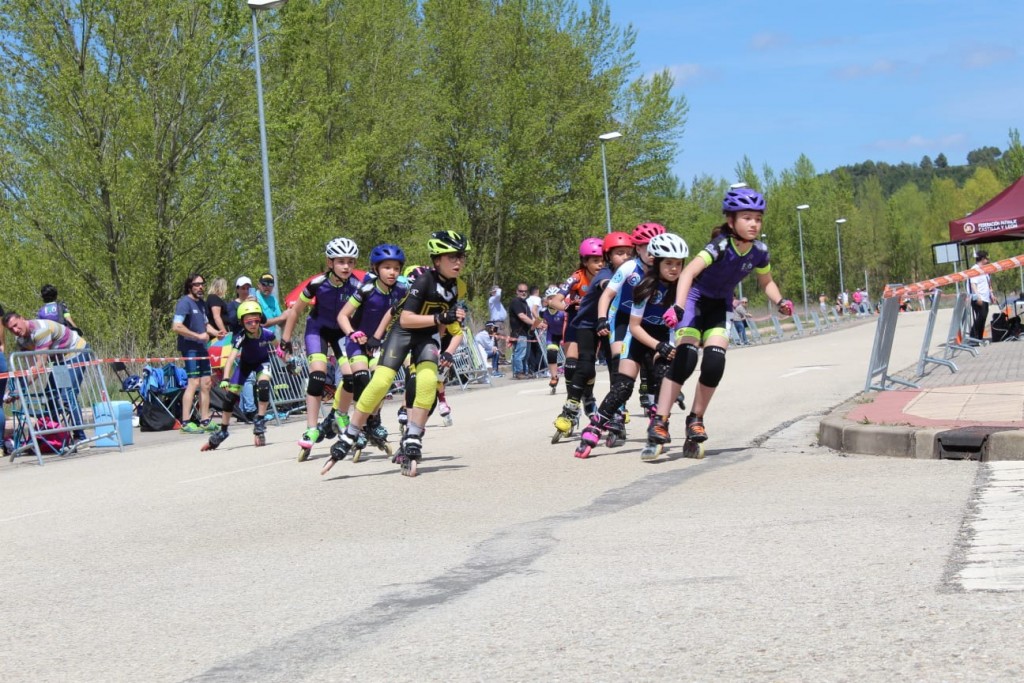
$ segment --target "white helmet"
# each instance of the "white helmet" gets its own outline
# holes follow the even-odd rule
[[[325,254],[327,258],[341,258],[345,257],[358,258],[359,254],[359,248],[353,240],[346,238],[336,238],[328,242],[325,249]]]
[[[665,258],[684,259],[689,256],[689,252],[687,244],[683,238],[675,234],[669,233],[664,233],[652,237],[648,245],[648,254],[653,257],[658,258]]]

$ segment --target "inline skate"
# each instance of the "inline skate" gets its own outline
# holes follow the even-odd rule
[[[556,431],[552,437],[551,444],[557,444],[561,439],[572,435],[579,423],[580,403],[571,399],[563,405],[562,413],[555,419],[554,424]]]
[[[229,434],[226,429],[221,429],[221,430],[212,434],[209,438],[208,442],[201,446],[201,451],[208,451],[217,449],[221,443],[222,443],[228,438]]]

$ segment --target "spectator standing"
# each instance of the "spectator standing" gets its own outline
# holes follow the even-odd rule
[[[970,333],[972,339],[979,341],[983,338],[985,326],[988,318],[989,307],[994,301],[994,294],[990,277],[986,272],[969,278],[969,287],[971,294],[971,306],[973,314],[973,322]],[[989,263],[988,252],[981,250],[975,253],[976,266],[983,266]]]
[[[496,343],[495,336],[497,328],[494,322],[487,322],[484,329],[477,333],[474,338],[481,351],[482,355],[491,365],[491,377],[501,377],[504,375],[499,372],[499,354]]]
[[[535,319],[531,318],[529,306],[526,300],[529,292],[528,287],[525,283],[520,283],[516,289],[516,298],[512,300],[509,307],[511,315],[510,321],[511,337],[516,340],[512,358],[513,374],[513,379],[525,379],[529,377],[526,370],[526,361],[528,353],[528,337],[535,324]]]
[[[281,305],[274,293],[275,277],[269,273],[263,273],[258,280],[258,288],[256,294],[256,299],[267,319],[266,323],[263,327],[276,335],[278,334],[277,326],[285,321],[286,317],[283,313]]]
[[[58,290],[53,284],[44,284],[41,288],[40,294],[44,304],[37,313],[37,319],[50,320],[66,326],[78,333],[81,334],[82,332],[73,319],[65,303],[58,300]]]
[[[225,335],[229,331],[225,321],[227,305],[224,299],[227,293],[227,280],[221,276],[212,280],[205,302],[208,322],[217,330],[218,335]]]
[[[61,405],[65,406],[76,428],[73,432],[74,440],[84,441],[87,437],[81,428],[83,418],[78,401],[79,390],[84,370],[81,364],[89,360],[89,351],[86,341],[71,328],[51,320],[36,319],[28,320],[13,311],[3,315],[3,325],[15,335],[15,342],[19,351],[65,350],[70,353],[55,355],[41,354],[35,360],[35,367],[41,371],[45,369],[48,361],[54,364],[74,364],[69,370],[70,388],[57,388],[52,372],[48,374],[47,403],[51,418],[59,422],[63,412]],[[31,383],[35,378],[26,380]]]
[[[499,361],[505,361],[504,355],[508,346],[507,341],[507,337],[510,333],[506,323],[508,316],[508,312],[501,301],[502,290],[499,286],[495,285],[491,290],[488,300],[489,319],[488,322],[494,323],[497,329],[496,342],[500,357]]]
[[[819,296],[819,307],[821,316],[824,318],[826,317],[828,308],[828,299],[825,293],[823,291]]]
[[[741,345],[749,345],[747,334],[747,319],[750,317],[746,307],[748,302],[747,298],[734,298],[733,303],[733,325],[738,336]]]
[[[218,427],[210,421],[211,366],[205,344],[212,338],[223,336],[208,321],[203,298],[204,278],[197,274],[191,274],[185,279],[183,296],[177,302],[173,318],[172,329],[177,335],[177,350],[185,359],[184,363],[188,381],[182,400],[182,432],[193,434],[218,431]],[[199,410],[200,422],[196,423],[192,416],[194,399],[197,389],[199,393]]]
[[[539,338],[536,334],[532,334],[528,349],[527,374],[535,374],[542,371],[544,363],[544,355]],[[536,323],[533,329],[536,329],[541,320],[540,315],[540,311],[542,307],[542,300],[540,294],[540,288],[537,286],[530,286],[530,294],[526,300],[529,308],[531,317]]]

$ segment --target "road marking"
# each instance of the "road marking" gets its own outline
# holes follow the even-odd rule
[[[1001,592],[1024,591],[1024,461],[993,461],[982,465],[988,469],[988,478],[977,493],[974,511],[966,526],[964,535],[967,539],[962,566],[956,575],[965,591],[996,591]]]
[[[8,522],[35,516],[46,514],[49,514],[53,511],[49,510],[43,510],[45,511],[34,512],[7,518],[0,519],[0,523]]]
[[[483,421],[485,422],[497,420],[503,420],[509,417],[519,415],[526,414],[532,411],[527,410],[523,410],[510,413],[503,413],[499,415],[484,419]]]
[[[828,368],[824,366],[807,366],[798,368],[790,372],[780,375],[780,378],[784,378],[799,375],[811,371],[823,370],[827,370]]]
[[[209,479],[221,477],[255,470],[280,464],[287,462],[295,462],[294,457],[273,462],[241,469],[215,474],[197,478],[179,481],[178,484],[192,483]]]

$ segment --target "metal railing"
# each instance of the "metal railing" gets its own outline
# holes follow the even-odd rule
[[[865,388],[865,392],[873,390],[888,391],[893,383],[913,388],[920,388],[915,383],[889,375],[889,364],[899,310],[899,297],[891,297],[883,300],[881,313],[878,320],[874,339]]]
[[[929,355],[932,337],[937,317],[941,295],[941,291],[937,289],[930,294],[932,300],[929,309],[929,316],[925,331],[916,372],[917,376],[921,377],[925,375],[928,364],[942,365],[948,368],[954,373],[958,372],[958,366],[947,358],[936,358]]]

